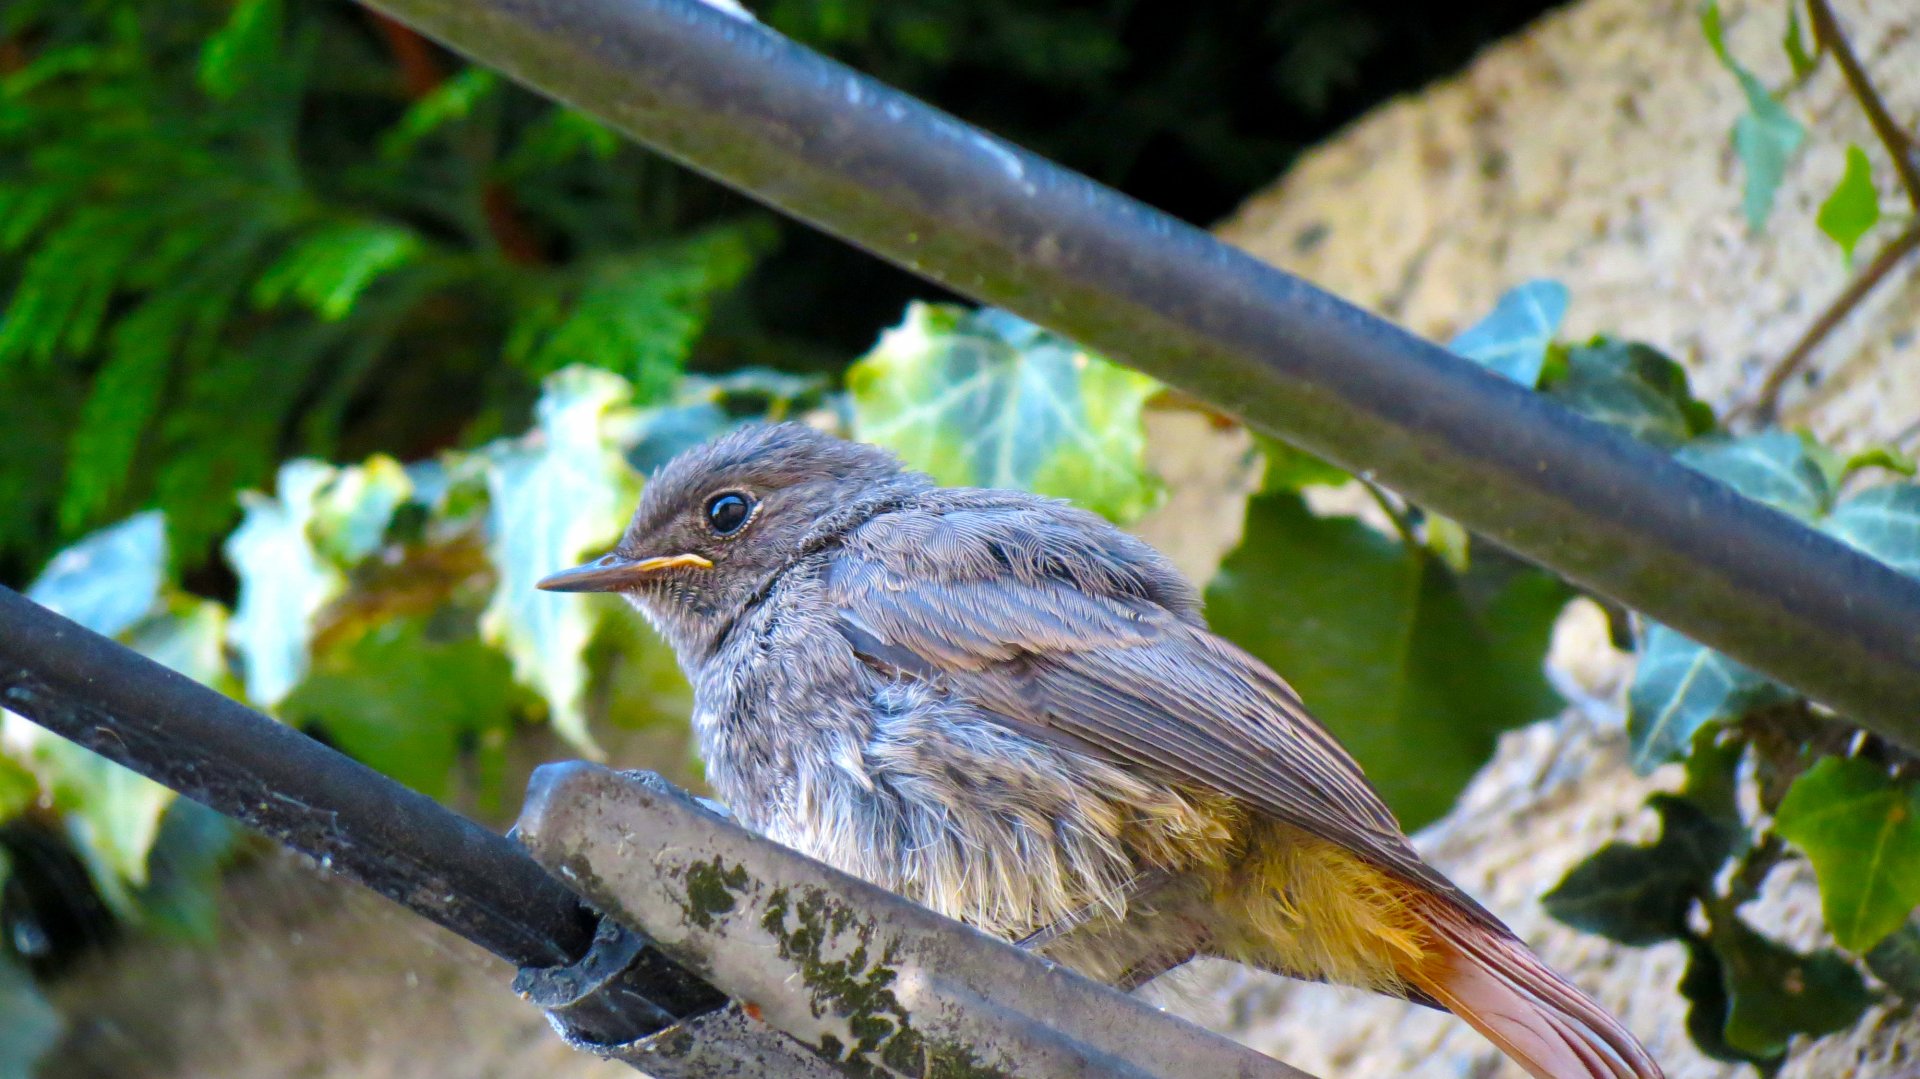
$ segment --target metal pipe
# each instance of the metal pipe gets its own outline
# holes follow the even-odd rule
[[[562,967],[587,951],[598,918],[513,842],[303,735],[0,586],[0,706],[237,820],[521,967]],[[646,997],[670,1012],[632,1016],[650,1031],[696,1007],[715,1007],[723,998],[691,975],[664,963],[667,973],[646,988]]]
[[[1768,673],[1912,749],[1920,750],[1920,584],[1623,436],[1597,425],[1176,220],[952,118],[750,22],[693,0],[362,0],[371,6],[758,199],[962,293],[1009,309],[1202,398],[1262,429],[1382,483],[1526,557]]]
[[[536,859],[618,921],[644,929],[666,955],[701,970],[763,1024],[811,1047],[846,1074],[964,1075],[1000,1079],[1170,1079],[1198,1075],[1224,1079],[1312,1079],[1299,1071],[990,936],[961,926],[893,893],[826,866],[709,811],[658,777],[570,761],[536,770],[516,831]]]

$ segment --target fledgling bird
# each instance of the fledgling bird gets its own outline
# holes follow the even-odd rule
[[[540,581],[542,589],[623,593],[668,639],[696,690],[694,724],[711,785],[745,824],[806,854],[1128,989],[1196,956],[1218,956],[1272,971],[1396,994],[1453,1011],[1539,1079],[1658,1079],[1661,1070],[1619,1022],[1544,963],[1491,913],[1421,860],[1357,765],[1277,674],[1206,627],[1197,593],[1158,552],[1095,516],[1058,501],[1014,491],[942,488],[885,452],[790,424],[747,428],[679,455],[650,480],[628,530],[611,555]]]

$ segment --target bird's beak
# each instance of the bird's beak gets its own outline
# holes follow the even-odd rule
[[[713,562],[697,554],[684,553],[630,560],[613,553],[587,564],[548,575],[535,583],[538,589],[555,592],[616,592],[640,585],[651,575],[662,570],[681,567],[712,568]]]

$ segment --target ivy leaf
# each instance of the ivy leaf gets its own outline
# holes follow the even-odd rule
[[[1768,216],[1789,160],[1804,140],[1804,129],[1749,70],[1732,58],[1725,46],[1720,12],[1717,2],[1710,2],[1702,8],[1702,32],[1723,66],[1736,78],[1747,101],[1748,111],[1737,120],[1733,134],[1733,144],[1747,174],[1742,206],[1750,228],[1758,232]]]
[[[1723,747],[1708,743],[1697,747],[1688,762],[1688,783],[1684,795],[1660,793],[1648,800],[1661,818],[1661,835],[1651,844],[1610,843],[1578,865],[1541,901],[1549,914],[1563,923],[1628,945],[1641,946],[1688,936],[1687,917],[1696,897],[1711,893],[1718,870],[1743,842],[1745,834],[1734,801],[1734,775],[1745,746],[1738,744]]]
[[[0,1079],[33,1079],[37,1063],[56,1045],[64,1025],[57,1011],[40,993],[31,975],[4,951],[0,951]],[[0,869],[4,869],[4,855],[0,852]],[[0,871],[0,882],[4,881],[5,873]]]
[[[1750,1060],[1770,1061],[1782,1058],[1793,1035],[1822,1036],[1851,1027],[1874,999],[1857,970],[1844,956],[1830,949],[1803,955],[1764,937],[1735,916],[1713,920],[1707,940],[1719,963],[1722,988],[1728,1003],[1721,1034],[1725,1045]]]
[[[219,923],[218,881],[220,872],[231,860],[245,832],[242,826],[228,817],[188,799],[176,798],[169,804],[149,856],[149,882],[135,895],[141,926],[147,930],[177,939],[208,945],[214,941]]]
[[[1827,510],[1832,494],[1823,471],[1800,437],[1782,430],[1770,430],[1739,438],[1700,440],[1677,451],[1676,459],[1702,473],[1720,480],[1745,496],[1809,522],[1819,519]]]
[[[1920,788],[1894,780],[1870,761],[1830,757],[1821,759],[1792,783],[1776,814],[1775,831],[1808,854],[1818,877],[1826,921],[1840,946],[1857,954],[1868,950],[1900,926],[1920,902]]]
[[[1920,485],[1897,483],[1864,490],[1842,502],[1821,525],[1829,534],[1910,576],[1920,576]]]
[[[1783,1054],[1766,1057],[1749,1054],[1728,1043],[1725,1034],[1731,1004],[1728,993],[1724,966],[1710,944],[1702,938],[1690,936],[1687,940],[1688,962],[1678,986],[1679,993],[1689,1003],[1686,1026],[1691,1042],[1710,1058],[1733,1063],[1751,1063],[1761,1066],[1763,1073],[1776,1067]]]
[[[158,512],[148,511],[97,531],[57,554],[28,589],[27,597],[105,636],[118,636],[153,610],[159,599],[167,565],[165,518]]]
[[[1849,145],[1842,178],[1818,210],[1816,222],[1821,231],[1841,247],[1844,256],[1850,264],[1855,247],[1862,236],[1878,222],[1880,215],[1879,199],[1871,178],[1871,166],[1865,151],[1857,145]]]
[[[445,798],[451,773],[464,747],[480,741],[502,746],[521,693],[514,684],[512,666],[504,656],[470,636],[434,640],[420,619],[403,619],[376,625],[356,640],[319,658],[313,673],[284,700],[281,711],[293,723],[319,726],[344,751],[412,788],[436,798]]]
[[[1669,450],[1713,428],[1712,410],[1692,397],[1683,367],[1649,345],[1597,337],[1588,343],[1567,349],[1563,365],[1545,375],[1542,391],[1578,413],[1656,446]]]
[[[1808,49],[1799,15],[1798,4],[1789,5],[1789,17],[1783,40],[1783,47],[1789,59],[1794,78],[1802,81],[1809,75],[1817,64],[1818,56]]]
[[[396,511],[413,496],[413,483],[404,467],[391,457],[376,454],[363,464],[340,469],[316,496],[309,533],[317,550],[340,568],[351,568],[379,548]]]
[[[1568,288],[1556,280],[1530,280],[1503,293],[1490,314],[1454,338],[1449,345],[1450,350],[1531,389],[1538,383],[1549,347],[1565,316],[1569,300]]]
[[[1278,494],[1258,497],[1249,504],[1245,541],[1226,561],[1206,593],[1212,626],[1278,670],[1301,692],[1311,710],[1353,751],[1402,822],[1412,829],[1442,814],[1488,756],[1498,732],[1551,713],[1560,705],[1542,673],[1542,659],[1551,624],[1568,597],[1563,584],[1536,571],[1496,574],[1497,559],[1482,558],[1474,576],[1458,578],[1435,558],[1385,537],[1352,518],[1316,518],[1297,496]]]
[[[1908,922],[1887,936],[1862,956],[1864,963],[1873,974],[1897,994],[1909,1000],[1920,998],[1920,924]]]
[[[336,473],[332,467],[313,460],[293,460],[280,467],[277,498],[243,492],[244,518],[222,548],[239,581],[239,598],[230,629],[230,640],[241,658],[247,697],[257,704],[271,708],[296,686],[306,674],[315,619],[324,606],[343,591],[346,583],[340,571],[320,558],[308,532],[318,511],[317,498]]]
[[[577,563],[617,539],[637,496],[637,485],[608,430],[619,423],[609,415],[624,410],[634,394],[630,383],[608,372],[578,366],[549,377],[537,408],[537,429],[524,440],[496,447],[488,454],[488,553],[499,577],[481,622],[482,637],[506,651],[518,681],[536,690],[547,703],[555,730],[586,754],[601,755],[588,730],[584,706],[587,670],[584,656],[600,609],[586,595],[538,592],[533,585],[540,577]]]
[[[1161,487],[1145,466],[1142,406],[1160,388],[1151,378],[1110,363],[1004,312],[915,303],[906,318],[848,371],[855,438],[894,449],[909,466],[927,471],[943,484],[1022,489],[1071,499],[1086,508],[1125,523],[1155,505]]]
[[[1340,486],[1353,478],[1342,469],[1280,440],[1255,432],[1254,441],[1264,460],[1261,493],[1296,492],[1308,486]]]
[[[33,773],[5,753],[0,753],[0,824],[28,810],[38,799],[39,787]],[[4,852],[0,850],[0,870],[4,868]],[[1,870],[0,877],[5,875]]]
[[[1790,692],[1755,671],[1660,624],[1649,624],[1642,638],[1634,680],[1629,691],[1627,725],[1630,742],[1630,764],[1644,776],[1663,763],[1685,756],[1696,735],[1709,724],[1730,721],[1755,708],[1786,699]]]

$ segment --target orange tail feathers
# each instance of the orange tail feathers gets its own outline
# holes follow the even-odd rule
[[[1636,1039],[1615,1018],[1558,974],[1518,939],[1483,924],[1439,899],[1420,905],[1442,948],[1406,974],[1410,981],[1490,1040],[1537,1079],[1663,1079],[1663,1072]]]

